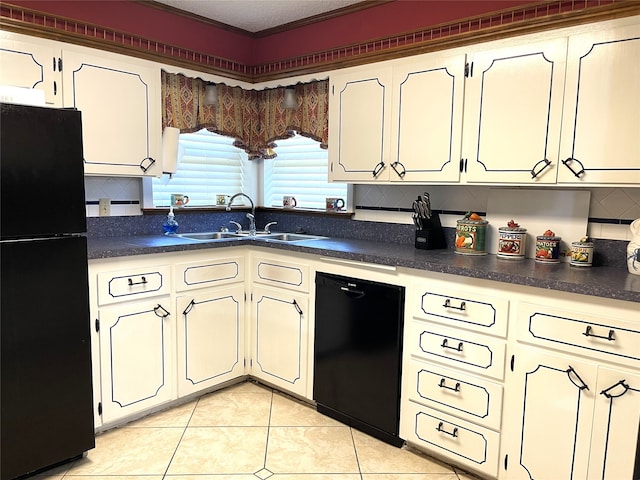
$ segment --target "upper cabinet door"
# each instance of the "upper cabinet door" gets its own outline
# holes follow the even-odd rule
[[[528,44],[479,53],[470,61],[465,94],[465,117],[463,131],[463,154],[468,182],[535,184],[556,183],[565,71],[566,38],[547,42]]]
[[[640,24],[569,37],[567,64],[567,81],[565,98],[561,150],[562,163],[559,167],[558,182],[567,183],[595,183],[640,184],[640,62]]]
[[[392,182],[458,182],[460,177],[460,158],[464,88],[465,55],[447,56],[432,54],[423,56],[394,68],[393,81],[394,88],[393,119],[391,142],[391,159],[389,177]]]
[[[0,38],[0,85],[6,85],[45,91],[45,104],[58,107],[62,105],[61,77],[59,68],[60,51],[44,41],[40,44],[34,38],[34,42],[26,42],[10,39]]]
[[[355,73],[332,76],[329,105],[329,180],[334,181],[354,181],[371,182],[389,179],[389,124],[391,100],[391,67],[359,70]]]
[[[122,61],[119,56],[106,54],[100,56],[89,53],[64,50],[63,55],[64,106],[80,109],[82,113],[85,167],[85,174],[139,176],[160,176],[162,169],[160,158],[161,120],[159,87],[160,73],[158,69],[150,67],[143,63],[130,63]]]

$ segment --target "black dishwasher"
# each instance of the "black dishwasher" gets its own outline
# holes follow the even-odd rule
[[[403,441],[399,436],[399,412],[403,316],[405,291],[404,287],[318,272],[316,276],[314,373],[314,397],[318,411],[395,446],[401,446]]]

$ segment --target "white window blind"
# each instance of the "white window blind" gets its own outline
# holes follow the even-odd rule
[[[234,139],[203,130],[194,133],[180,134],[179,145],[179,155],[177,171],[170,177],[166,175],[161,178],[154,178],[152,182],[154,207],[169,207],[171,194],[183,194],[189,197],[188,206],[211,206],[216,204],[216,194],[232,195],[245,190],[248,173],[247,156],[243,150],[233,146]],[[240,198],[234,201],[234,206],[242,203]]]
[[[297,199],[297,208],[326,210],[326,197],[340,197],[347,201],[347,184],[328,183],[328,150],[319,148],[319,143],[304,136],[297,135],[289,139],[276,141],[277,146],[274,150],[278,154],[275,159],[264,161],[264,206],[271,207],[282,207],[283,196],[293,196]]]

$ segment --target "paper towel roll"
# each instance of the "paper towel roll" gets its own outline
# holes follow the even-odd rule
[[[176,172],[178,161],[178,146],[180,130],[174,127],[165,127],[162,137],[162,169],[163,173],[172,174]]]

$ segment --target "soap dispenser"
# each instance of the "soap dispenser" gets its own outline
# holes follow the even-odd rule
[[[165,235],[170,235],[175,234],[178,228],[178,222],[174,219],[175,216],[173,210],[173,206],[170,206],[169,212],[162,226],[165,233]]]

